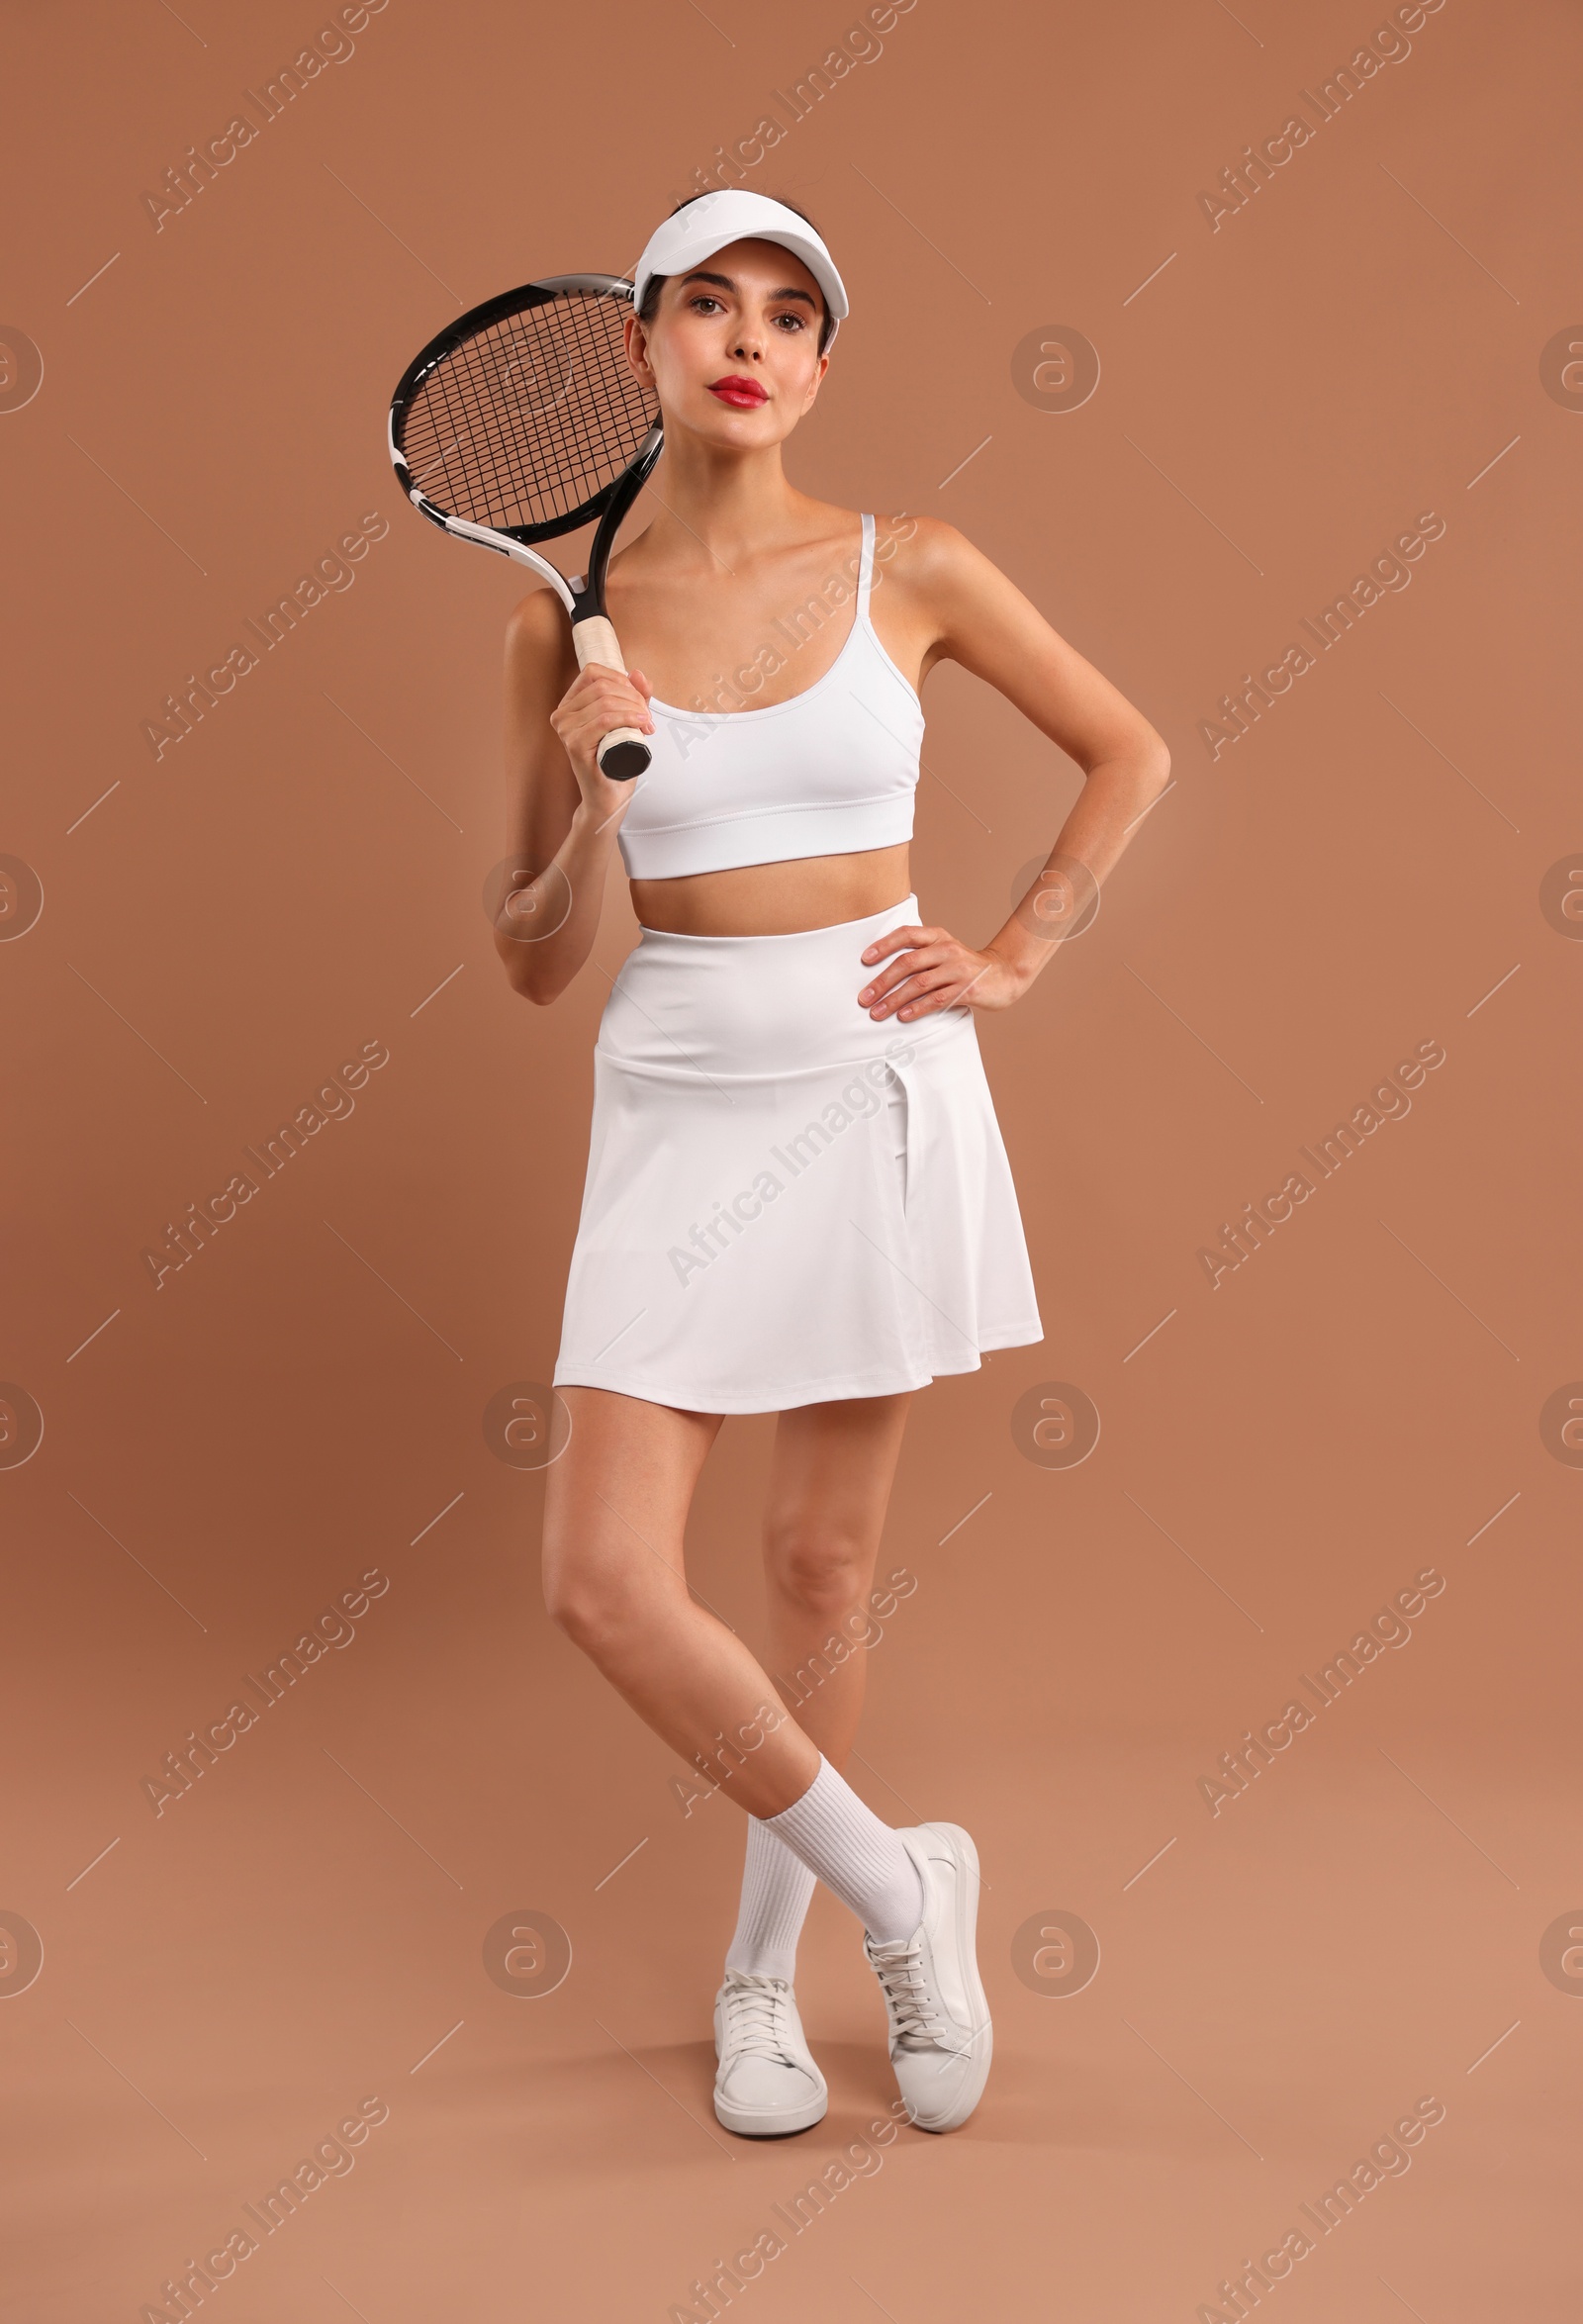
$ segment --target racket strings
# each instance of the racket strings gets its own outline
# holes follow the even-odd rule
[[[489,526],[552,524],[582,509],[629,466],[655,417],[644,390],[625,364],[622,340],[624,302],[595,293],[568,292],[490,325],[441,358],[416,390],[402,429],[402,450],[419,490],[446,512]]]

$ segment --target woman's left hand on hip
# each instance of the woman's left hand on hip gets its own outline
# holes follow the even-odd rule
[[[862,954],[863,964],[873,966],[891,954],[897,956],[858,993],[858,1003],[877,1021],[892,1015],[904,1022],[957,1005],[988,1010],[1007,1007],[1026,989],[1026,981],[1003,957],[992,951],[974,951],[943,928],[904,924],[890,930]]]

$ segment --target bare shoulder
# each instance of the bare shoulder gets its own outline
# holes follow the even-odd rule
[[[560,680],[576,663],[566,613],[556,594],[547,587],[530,592],[516,603],[508,617],[506,628],[506,666],[511,677],[543,683]]]
[[[964,533],[944,519],[900,513],[876,518],[876,560],[886,567],[886,577],[922,606],[952,602],[961,590],[994,573],[996,569]]]
[[[1023,604],[1014,588],[982,552],[957,527],[939,518],[903,514],[876,519],[876,581],[884,581],[888,609],[887,624],[916,660],[920,682],[941,659],[967,660],[969,640],[987,626],[1003,625],[1013,605]]]

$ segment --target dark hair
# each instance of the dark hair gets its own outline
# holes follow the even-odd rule
[[[657,312],[660,293],[669,277],[657,274],[649,277],[637,319],[647,324]],[[823,353],[834,330],[834,321],[820,285],[819,292],[821,320],[817,352]],[[812,220],[797,207],[778,196],[772,198],[781,202],[781,206],[792,210],[817,231]],[[707,195],[697,195],[677,204],[669,215],[673,217]],[[755,238],[749,234],[740,238]]]

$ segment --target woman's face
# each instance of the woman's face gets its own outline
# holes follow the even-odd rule
[[[631,317],[626,324],[628,359],[637,375],[657,394],[667,426],[680,426],[722,446],[751,450],[781,442],[812,405],[829,362],[817,349],[824,305],[816,281],[801,261],[779,243],[753,238],[731,243],[688,272],[665,279],[655,316],[646,324]]]

